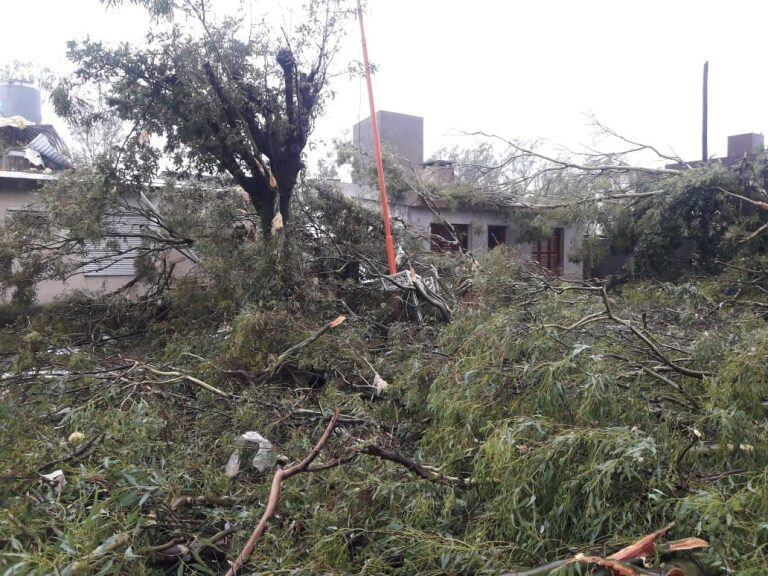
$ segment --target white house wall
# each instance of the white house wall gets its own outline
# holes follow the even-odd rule
[[[532,244],[518,241],[520,231],[515,229],[516,223],[501,214],[495,214],[489,211],[455,210],[442,209],[441,213],[445,220],[452,224],[467,224],[469,229],[468,248],[475,256],[480,256],[488,252],[487,237],[488,226],[498,225],[507,227],[507,245],[528,259],[532,259]],[[570,260],[576,252],[583,237],[583,229],[576,225],[563,226],[563,276],[573,278],[583,278],[583,266],[581,262],[574,262]],[[391,203],[390,208],[391,215],[424,232],[426,237],[429,233],[431,223],[442,223],[427,207],[407,205],[400,203]],[[347,196],[355,199],[371,209],[378,211],[380,207],[378,192],[370,188],[341,182],[341,192]],[[424,251],[430,251],[429,239],[424,239]]]
[[[52,281],[42,281],[37,286],[37,298],[40,303],[47,303],[53,301],[58,295],[71,290],[83,290],[91,292],[111,292],[120,288],[133,279],[134,274],[125,275],[115,275],[104,277],[91,277],[80,274],[75,275],[66,282]],[[3,186],[9,182],[0,178],[0,226],[4,220],[9,210],[23,208],[35,202],[35,191],[30,188]],[[0,295],[0,302],[5,301],[9,295]]]

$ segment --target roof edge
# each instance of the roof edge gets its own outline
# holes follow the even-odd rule
[[[0,178],[31,180],[57,180],[58,176],[54,174],[46,174],[30,172],[8,171],[4,171],[0,170]]]

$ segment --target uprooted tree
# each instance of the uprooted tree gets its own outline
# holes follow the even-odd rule
[[[264,237],[280,232],[290,216],[291,197],[303,165],[303,152],[328,93],[329,67],[337,51],[344,22],[351,13],[340,0],[312,0],[290,34],[265,17],[247,21],[244,16],[220,16],[208,0],[139,0],[153,18],[143,48],[127,45],[112,47],[90,40],[69,43],[69,57],[77,66],[74,78],[64,81],[53,95],[58,114],[87,123],[93,105],[84,89],[98,85],[108,110],[131,126],[129,136],[142,141],[142,146],[124,146],[120,161],[115,163],[127,177],[142,173],[143,180],[157,174],[161,150],[151,150],[150,141],[152,134],[162,139],[162,154],[172,159],[176,170],[194,174],[228,174],[247,194],[260,219]],[[121,0],[103,0],[108,6],[129,3]]]

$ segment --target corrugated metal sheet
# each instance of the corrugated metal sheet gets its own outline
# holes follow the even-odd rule
[[[123,236],[113,237],[108,240],[86,245],[86,255],[90,262],[85,267],[85,276],[135,276],[135,270],[134,264],[136,256],[141,252],[135,249],[141,246],[143,240],[135,235],[144,233],[151,227],[151,223],[144,216],[131,214],[120,214],[112,217],[111,228],[116,235],[126,234]]]
[[[56,166],[62,168],[69,168],[73,165],[69,158],[57,150],[56,149],[45,135],[41,133],[36,136],[27,146],[48,160]]]
[[[23,118],[14,117],[9,119],[4,118],[0,118],[0,134],[8,141],[17,143],[17,145],[25,146],[40,134],[44,135],[53,148],[60,153],[68,155],[67,147],[52,125],[27,123]]]

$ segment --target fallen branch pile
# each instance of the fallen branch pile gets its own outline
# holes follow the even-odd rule
[[[768,337],[763,308],[735,302],[763,302],[768,276],[756,262],[705,282],[627,284],[619,290],[561,280],[494,250],[472,278],[473,308],[454,307],[449,324],[425,314],[420,323],[395,320],[388,294],[354,282],[327,293],[326,279],[295,295],[299,305],[255,305],[197,329],[199,319],[167,310],[167,325],[155,325],[153,334],[83,340],[80,328],[68,334],[43,315],[0,335],[7,357],[0,385],[0,428],[7,439],[0,460],[0,496],[8,514],[0,514],[0,551],[18,574],[82,571],[244,573],[252,566],[263,572],[404,574],[506,574],[518,576],[581,574],[692,576],[765,573],[762,520],[768,513],[768,431],[763,404],[768,396]],[[649,534],[630,548],[620,549],[637,534]]]

